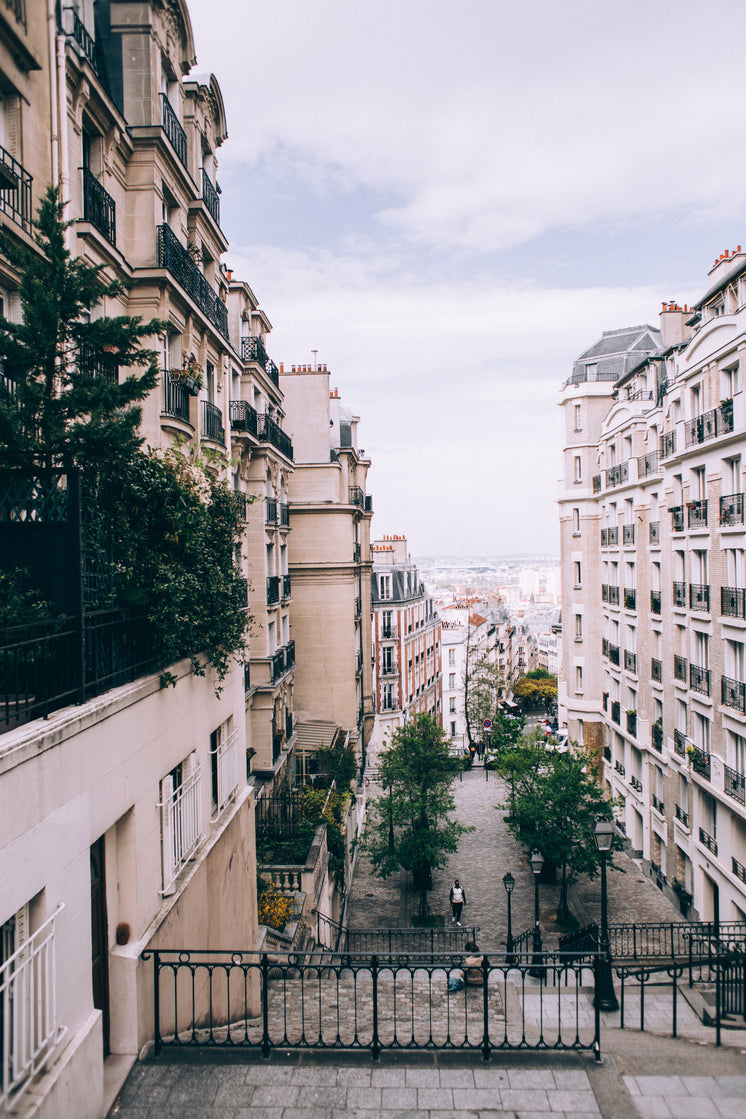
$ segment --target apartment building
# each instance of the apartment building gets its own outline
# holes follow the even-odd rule
[[[376,707],[382,727],[396,728],[420,713],[432,715],[442,726],[441,624],[432,599],[426,590],[408,553],[406,537],[402,535],[387,535],[372,544],[372,576],[370,584],[373,609],[373,639]]]
[[[460,617],[458,612],[446,609],[441,612],[441,644],[443,708],[443,725],[449,736],[452,745],[464,749],[467,745],[466,724],[463,701],[467,627],[465,617]]]
[[[294,453],[294,468],[288,483],[289,516],[293,527],[288,556],[293,601],[292,620],[296,661],[294,699],[299,731],[311,722],[319,724],[319,745],[324,744],[327,723],[343,729],[357,756],[361,776],[374,719],[371,659],[370,530],[373,497],[365,491],[370,460],[358,445],[358,417],[343,406],[338,390],[330,388],[330,374],[325,366],[280,366],[280,381]],[[307,748],[313,739],[306,731],[303,736]]]
[[[560,496],[563,622],[560,704],[571,736],[598,754],[600,775],[609,789],[625,801],[619,822],[646,870],[687,915],[708,920],[743,920],[746,915],[746,618],[744,580],[743,450],[746,426],[740,367],[746,342],[746,258],[739,249],[716,260],[704,296],[691,308],[664,303],[658,328],[643,326],[608,332],[578,359],[560,397],[565,429],[564,474]]]

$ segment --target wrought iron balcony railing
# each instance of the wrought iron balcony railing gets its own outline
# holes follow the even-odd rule
[[[608,656],[611,663],[617,666],[620,666],[620,647],[609,642],[608,647]]]
[[[732,432],[733,428],[733,400],[725,400],[718,407],[686,422],[685,427],[685,439],[687,447],[705,442],[719,435]]]
[[[637,673],[637,654],[626,650],[624,652],[624,667],[626,671],[633,673]]]
[[[624,588],[624,605],[627,610],[636,610],[636,588]]]
[[[610,746],[605,746],[603,750],[603,754],[606,761],[610,763],[612,760],[612,752]]]
[[[665,815],[665,806],[663,802],[654,794],[652,794],[652,802],[653,808],[661,814],[661,815]]]
[[[291,577],[288,573],[282,576],[282,600],[285,601],[291,597]]]
[[[686,607],[686,583],[681,581],[675,581],[673,584],[673,604],[675,607],[684,608]]]
[[[743,882],[746,883],[746,866],[738,861],[735,857],[732,857],[732,873]]]
[[[649,543],[652,545],[660,545],[660,521],[656,521],[654,522],[650,522],[649,527]]]
[[[618,526],[612,526],[608,528],[607,533],[608,542],[609,546],[618,546]]]
[[[639,792],[642,792],[643,788],[642,782],[636,775],[631,775],[629,779],[629,783],[632,788]]]
[[[178,158],[183,165],[187,167],[187,137],[174,109],[165,93],[161,93],[162,111],[162,127]]]
[[[166,374],[163,379],[164,389],[164,404],[163,408],[164,414],[178,419],[185,423],[190,423],[190,394],[183,383],[174,381]]]
[[[75,9],[72,9],[72,37],[94,70],[98,69],[97,68],[95,39],[91,35],[86,28]]]
[[[688,502],[686,508],[687,508],[688,528],[695,528],[706,527],[708,523],[708,503],[706,499],[698,500]]]
[[[659,439],[659,456],[660,460],[670,457],[676,452],[676,433],[674,430],[662,433]]]
[[[279,527],[286,528],[290,526],[290,514],[289,505],[283,501],[278,504]]]
[[[617,724],[621,724],[621,714],[620,703],[617,701],[612,701],[611,708],[611,717],[613,722]]]
[[[743,805],[746,804],[746,776],[724,764],[724,789],[725,793],[733,798]]]
[[[230,403],[230,420],[231,428],[233,433],[247,433],[256,437],[258,436],[258,415],[256,411],[247,401],[241,400],[232,400]]]
[[[606,487],[611,488],[620,485],[627,481],[629,476],[629,466],[627,462],[619,463],[612,467],[605,470]]]
[[[655,658],[651,658],[651,679],[655,682],[662,683],[662,660]]]
[[[711,688],[711,674],[710,670],[695,664],[690,664],[690,688],[699,693],[709,696]]]
[[[275,525],[277,522],[277,500],[270,498],[265,498],[265,525]]]
[[[203,437],[222,444],[225,444],[225,430],[223,424],[222,410],[206,400],[202,402],[202,433]]]
[[[243,361],[253,361],[261,366],[276,386],[279,386],[279,370],[275,363],[268,355],[261,338],[257,336],[246,336],[241,338],[241,357]]]
[[[638,478],[643,479],[660,472],[660,458],[658,450],[639,456],[638,457]]]
[[[0,209],[8,218],[27,232],[31,234],[32,208],[31,188],[32,177],[18,161],[0,146]]]
[[[746,619],[746,589],[741,588],[721,587],[721,610],[723,615],[742,619]]]
[[[613,585],[609,585],[608,590],[608,601],[610,605],[619,605],[620,597],[620,587]]]
[[[614,768],[616,772],[617,772],[622,776],[626,776],[626,771],[625,767],[621,762],[617,760],[614,764]]]
[[[627,546],[634,545],[635,541],[635,525],[623,525],[623,545]]]
[[[718,845],[716,839],[708,833],[706,832],[704,828],[700,827],[699,830],[699,840],[713,855],[717,856],[718,852]]]
[[[680,682],[687,683],[687,658],[676,653],[674,656],[674,678]]]
[[[78,352],[78,370],[81,375],[93,378],[100,378],[112,384],[118,384],[119,365],[115,355],[107,353],[101,350],[97,350],[88,345],[82,344]]]
[[[268,414],[264,413],[259,415],[259,433],[258,437],[261,442],[267,442],[274,446],[283,454],[288,458],[292,460],[293,456],[293,449],[292,442],[289,437],[276,422]]]
[[[691,761],[691,765],[694,772],[708,780],[711,780],[711,755],[698,747],[694,746],[688,751]]]
[[[651,729],[651,741],[654,748],[660,753],[662,753],[663,743],[663,726],[659,723],[654,723]]]
[[[602,488],[601,475],[594,475],[592,478],[592,490],[594,494],[599,494]]]
[[[720,502],[719,515],[720,525],[725,527],[744,524],[744,493],[739,493],[720,497]]]
[[[636,738],[637,732],[637,713],[631,710],[626,712],[626,724],[627,732]]]
[[[223,337],[228,340],[228,319],[227,310],[216,292],[203,275],[188,252],[180,242],[168,225],[164,224],[158,227],[158,266],[167,269]]]
[[[690,609],[694,611],[709,612],[710,608],[710,585],[690,584],[689,589],[689,601]]]
[[[677,532],[683,532],[685,527],[685,518],[684,513],[685,507],[681,505],[673,507],[668,507],[672,517],[672,531]]]
[[[676,819],[682,823],[684,827],[688,828],[689,824],[689,814],[677,804],[675,806],[675,811]]]
[[[280,580],[278,576],[272,576],[267,578],[267,605],[276,605],[280,599]]]
[[[116,245],[116,210],[114,201],[95,176],[87,167],[83,167],[83,212],[84,220],[89,221],[112,245]]]
[[[661,592],[658,590],[651,590],[650,595],[650,609],[652,614],[661,615]]]
[[[217,225],[220,225],[220,189],[214,185],[203,167],[201,175],[202,193],[202,198],[207,208]]]
[[[678,729],[674,729],[674,749],[676,754],[682,757],[686,756],[686,736],[684,732]]]
[[[727,677],[722,677],[721,682],[721,699],[723,704],[742,713],[746,713],[746,683],[741,682]]]
[[[348,488],[348,500],[350,504],[354,504],[364,508],[365,502],[365,497],[364,492],[360,486],[352,486]]]
[[[25,28],[26,26],[26,0],[5,0],[5,5],[14,15],[17,21]]]

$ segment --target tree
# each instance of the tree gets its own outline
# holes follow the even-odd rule
[[[63,207],[54,188],[49,187],[42,198],[34,225],[36,251],[15,239],[6,229],[0,230],[0,248],[18,273],[23,319],[19,324],[0,316],[0,356],[4,361],[4,377],[0,382],[0,458],[6,466],[31,469],[80,466],[101,476],[117,471],[141,445],[139,404],[157,384],[158,367],[155,352],[142,346],[143,339],[161,332],[165,325],[155,318],[145,324],[138,316],[92,317],[104,299],[119,298],[126,289],[122,281],[107,279],[105,265],[93,265],[79,257],[73,258],[65,246],[65,230],[71,223],[63,221]],[[105,375],[106,366],[145,370],[139,376],[133,371],[120,383],[117,376]]]
[[[468,742],[473,753],[486,736],[482,726],[485,719],[494,719],[499,709],[498,705],[503,693],[505,682],[503,673],[490,657],[489,652],[479,643],[474,640],[474,628],[467,622],[467,628],[464,673],[464,708]]]
[[[450,780],[461,770],[461,761],[450,755],[446,735],[433,717],[423,714],[396,730],[380,759],[379,780],[384,792],[371,802],[369,824],[364,846],[370,857],[374,874],[383,879],[403,868],[412,871],[414,884],[420,891],[419,913],[422,918],[427,915],[427,891],[431,870],[445,865],[448,855],[456,851],[461,835],[471,830],[448,817],[454,806]]]
[[[489,735],[489,742],[485,754],[485,764],[489,767],[499,767],[502,757],[516,752],[522,741],[525,719],[523,715],[516,716],[497,711],[492,717],[492,726]]]
[[[528,852],[537,849],[563,873],[557,914],[558,920],[566,920],[569,915],[567,900],[567,888],[584,872],[592,879],[598,871],[599,859],[592,832],[594,822],[600,816],[611,818],[622,802],[611,798],[598,786],[585,755],[568,752],[560,754],[545,749],[537,742],[532,759],[523,758],[524,768],[516,777],[514,804],[509,826]],[[615,835],[612,850],[620,850],[623,844],[621,836]]]
[[[544,670],[538,669],[524,676],[520,676],[513,687],[513,695],[524,702],[525,706],[531,707],[543,704],[546,710],[556,703],[557,695],[557,677],[551,675]]]

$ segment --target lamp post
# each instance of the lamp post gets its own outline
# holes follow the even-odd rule
[[[508,871],[503,877],[502,881],[507,895],[507,902],[508,928],[506,948],[506,964],[511,965],[516,963],[516,957],[512,933],[511,897],[515,883],[515,879]]]
[[[615,829],[613,823],[609,820],[599,817],[592,826],[593,837],[601,859],[601,924],[599,950],[601,954],[598,987],[594,997],[594,1003],[600,1010],[612,1012],[620,1009],[614,989],[612,971],[612,961],[608,925],[608,910],[606,867],[608,856],[612,845]]]
[[[538,850],[534,850],[529,858],[534,877],[534,886],[535,890],[534,897],[535,921],[533,933],[533,952],[531,964],[528,974],[537,978],[543,977],[545,973],[542,960],[543,950],[540,924],[539,901],[539,877],[543,868],[544,858]]]

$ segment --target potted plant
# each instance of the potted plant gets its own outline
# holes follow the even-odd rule
[[[189,394],[196,396],[204,384],[202,372],[193,353],[188,356],[185,355],[182,360],[182,367],[169,370],[168,375],[172,383],[182,383]]]

